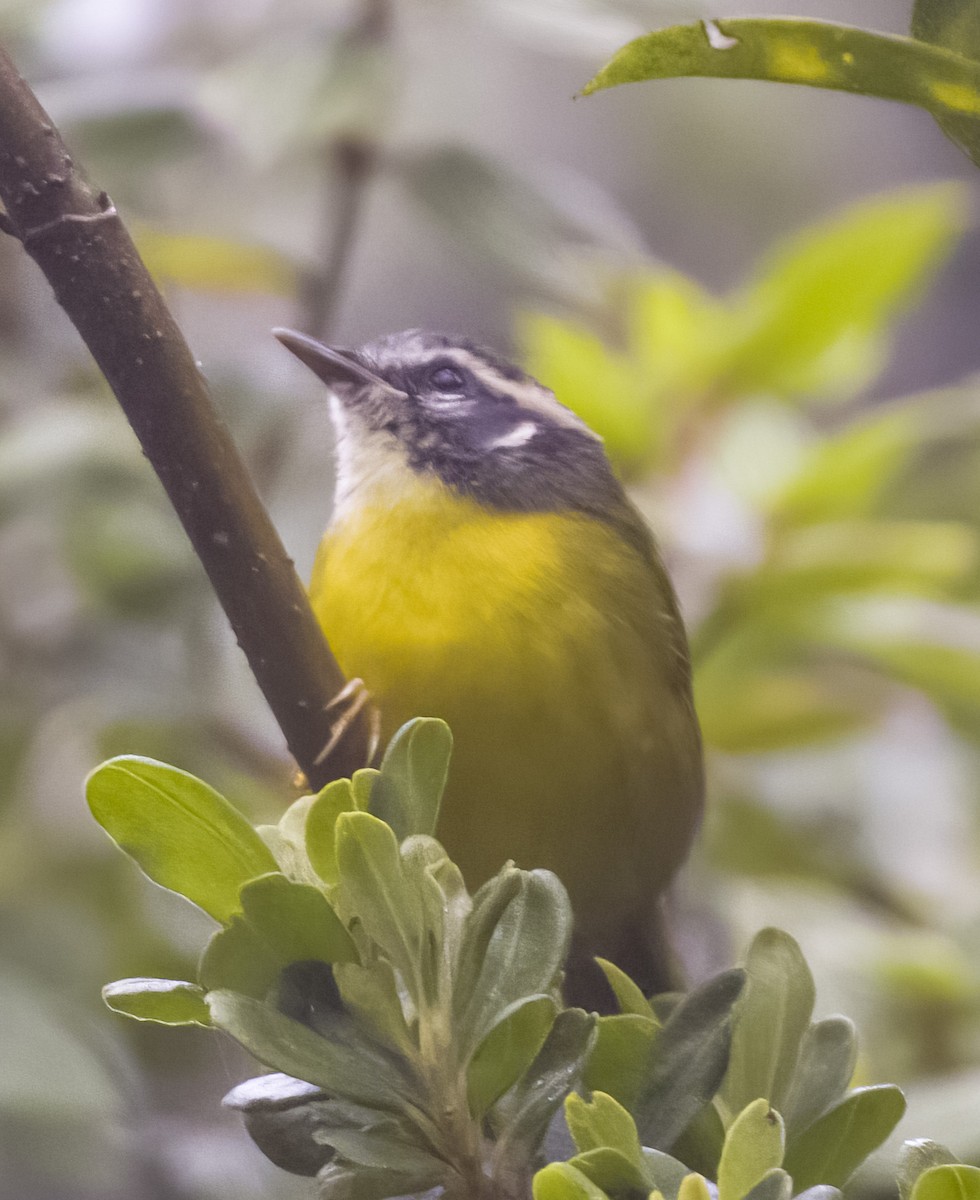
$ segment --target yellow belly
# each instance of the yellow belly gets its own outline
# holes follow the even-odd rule
[[[662,629],[668,607],[656,571],[605,525],[580,515],[490,513],[437,485],[420,482],[417,495],[389,509],[361,510],[330,528],[318,556],[311,587],[313,605],[345,673],[363,678],[381,711],[385,739],[412,716],[439,716],[450,724],[456,745],[438,834],[474,888],[511,857],[522,867],[548,867],[557,873],[570,892],[577,917],[599,930],[649,906],[684,856],[700,815],[700,749],[690,707],[676,684],[676,660]]]

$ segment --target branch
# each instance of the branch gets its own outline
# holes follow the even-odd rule
[[[379,154],[378,147],[367,141],[352,138],[338,141],[329,148],[327,158],[332,184],[325,222],[324,245],[319,256],[321,266],[305,275],[301,287],[300,304],[303,317],[301,324],[311,336],[327,339],[341,292],[343,281],[351,255],[367,191]]]
[[[374,134],[364,131],[333,137],[325,147],[325,167],[328,178],[328,190],[323,219],[322,243],[316,269],[308,271],[301,284],[300,305],[302,317],[301,326],[312,336],[327,340],[356,238],[370,184],[381,158],[381,148]],[[340,42],[345,53],[356,62],[367,53],[378,55],[390,37],[393,19],[392,0],[362,0]]]
[[[346,682],[318,626],[304,590],[223,423],[213,409],[203,377],[107,194],[91,188],[76,168],[61,137],[4,50],[0,46],[0,197],[7,211],[1,228],[19,239],[49,281],[57,299],[78,330],[119,401],[182,522],[295,759],[314,788],[364,765],[367,758],[367,720],[352,721],[324,762],[322,752],[331,735],[327,708]]]

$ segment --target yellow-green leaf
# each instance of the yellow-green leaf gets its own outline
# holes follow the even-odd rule
[[[240,909],[239,890],[249,880],[276,870],[274,857],[251,825],[232,805],[204,782],[185,772],[150,759],[126,756],[110,760],[96,769],[87,779],[86,792],[91,812],[113,840],[134,859],[151,880],[181,894],[223,923]]]
[[[742,1200],[772,1170],[781,1166],[784,1144],[783,1121],[766,1098],[759,1098],[746,1106],[737,1116],[728,1131],[722,1152],[718,1174],[719,1200]]]
[[[203,989],[189,982],[149,978],[129,978],[106,985],[102,991],[103,1000],[110,1009],[138,1020],[174,1025],[210,1025],[210,1014],[205,1001]]]
[[[151,274],[160,282],[176,284],[194,290],[210,292],[257,293],[291,298],[296,293],[298,268],[283,255],[269,247],[239,242],[224,238],[168,231],[143,225],[134,232],[138,249]]]
[[[641,36],[620,49],[583,90],[585,94],[626,83],[689,76],[756,79],[833,89],[915,104],[940,117],[973,122],[980,118],[980,62],[917,40],[826,22],[786,18],[745,18],[678,25]]]

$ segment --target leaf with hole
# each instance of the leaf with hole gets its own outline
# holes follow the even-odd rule
[[[719,1200],[741,1200],[756,1188],[770,1172],[781,1166],[784,1147],[784,1129],[781,1117],[771,1106],[768,1099],[760,1098],[750,1103],[737,1115],[727,1131],[718,1170],[718,1184]],[[777,1190],[782,1185],[777,1180]]]
[[[765,80],[845,91],[918,105],[939,119],[956,121],[957,141],[976,162],[980,145],[976,129],[980,113],[980,62],[926,42],[827,22],[785,18],[744,18],[678,25],[641,36],[620,49],[582,91],[586,94],[630,82],[694,76]]]

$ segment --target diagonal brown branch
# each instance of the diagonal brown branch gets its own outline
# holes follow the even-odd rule
[[[187,532],[292,753],[314,787],[351,772],[366,761],[366,721],[354,721],[324,763],[317,760],[330,735],[327,707],[346,682],[314,618],[303,588],[228,433],[212,407],[204,379],[107,194],[92,189],[75,166],[59,134],[7,54],[0,47],[0,196],[7,211],[0,229],[18,238],[38,265],[114,391]]]

